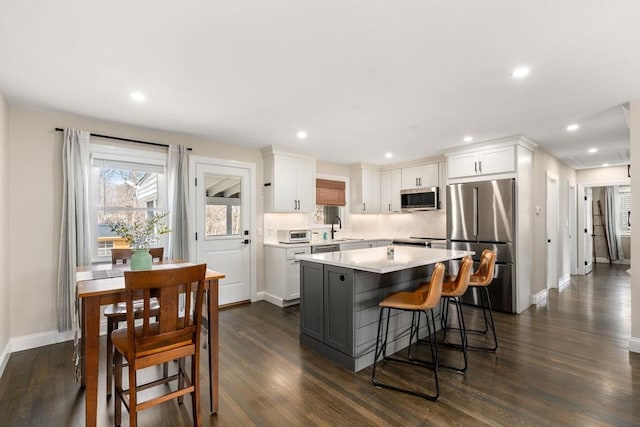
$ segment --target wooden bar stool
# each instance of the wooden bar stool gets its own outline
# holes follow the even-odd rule
[[[179,404],[183,403],[183,397],[187,394],[191,395],[193,427],[201,426],[199,376],[199,352],[206,269],[206,263],[185,267],[157,270],[125,272],[125,278],[127,313],[127,327],[112,332],[112,340],[115,350],[115,386],[114,421],[116,426],[121,425],[121,415],[123,402],[129,413],[129,426],[133,427],[137,426],[137,415],[140,411],[176,398]],[[164,364],[175,359],[180,360],[177,374],[143,384],[138,383],[137,371],[160,364]],[[123,388],[122,368],[124,359],[128,362],[128,389]],[[162,395],[155,393],[145,396],[144,402],[137,392],[158,386]],[[151,309],[152,295],[157,295],[161,305],[160,313],[154,314]],[[134,302],[141,299],[143,308],[138,315],[133,306]],[[190,371],[186,369],[185,360],[188,356],[191,360]],[[141,318],[141,326],[135,324],[137,318]],[[168,385],[177,381],[176,388]],[[184,300],[184,310],[180,307]],[[150,321],[155,316],[155,322]]]
[[[468,330],[468,332],[480,333],[486,336],[490,327],[493,337],[493,343],[486,346],[473,346],[469,345],[468,348],[475,349],[486,350],[495,352],[498,348],[498,344],[488,287],[493,282],[496,259],[497,255],[495,251],[484,249],[481,255],[480,263],[477,270],[470,277],[469,288],[479,288],[484,320],[484,330]],[[489,312],[489,320],[487,317],[487,307]]]
[[[107,306],[104,311],[104,314],[107,319],[107,343],[106,347],[107,371],[107,379],[106,383],[107,391],[107,399],[112,395],[112,382],[114,361],[113,352],[113,346],[111,340],[111,333],[118,329],[120,322],[126,322],[127,316],[127,312],[126,303],[122,302]],[[111,249],[112,261],[112,265],[123,264],[127,264],[133,253],[132,249],[124,248],[116,248]],[[162,262],[164,252],[164,248],[150,248],[150,252],[153,262]],[[154,314],[158,312],[159,306],[157,298],[152,298],[151,303],[151,309]],[[134,304],[134,310],[137,314],[142,310],[141,301],[136,301]],[[165,372],[167,372],[168,367],[164,366]]]
[[[378,328],[371,381],[376,386],[414,395],[435,401],[439,395],[438,369],[439,365],[437,344],[435,334],[436,329],[435,318],[432,310],[440,300],[445,269],[443,263],[437,263],[434,267],[431,278],[431,285],[427,290],[410,292],[399,292],[388,295],[384,300],[379,303],[380,309]],[[409,347],[410,349],[413,337],[418,335],[413,331],[416,326],[416,315],[424,314],[427,322],[431,354],[431,361],[418,360],[414,358],[404,359],[392,357],[386,354],[391,309],[412,312],[413,314],[411,326]],[[398,362],[415,365],[419,367],[430,369],[433,371],[435,390],[432,394],[404,388],[380,382],[376,378],[378,359],[382,356],[384,361]],[[387,313],[387,320],[383,339],[381,334],[385,309]]]
[[[444,282],[442,286],[441,325],[443,332],[443,340],[441,344],[451,347],[461,348],[463,355],[464,363],[462,367],[456,367],[445,365],[440,366],[454,369],[460,372],[465,372],[467,368],[467,348],[468,344],[467,339],[463,313],[461,307],[460,298],[466,291],[468,287],[473,264],[472,259],[468,256],[463,258],[457,275],[454,279]],[[451,328],[447,326],[449,310],[452,301],[456,308],[459,328]],[[460,336],[460,344],[446,342],[446,335],[447,329],[458,329]],[[418,287],[417,291],[426,291],[432,286],[430,281],[422,284]]]

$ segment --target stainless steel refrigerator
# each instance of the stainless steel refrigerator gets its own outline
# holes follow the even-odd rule
[[[449,246],[453,249],[475,250],[474,261],[474,270],[477,266],[483,249],[491,249],[497,252],[497,256],[494,280],[488,287],[493,309],[510,313],[516,313],[515,294],[515,247],[516,243],[515,228],[515,179],[503,179],[487,181],[447,185],[447,234]],[[480,305],[480,295],[477,289],[470,288],[462,299],[465,303]],[[459,261],[450,265],[452,275],[457,273]]]

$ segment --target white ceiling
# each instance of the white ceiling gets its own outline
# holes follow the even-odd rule
[[[595,167],[606,161],[615,165],[629,162],[629,139],[622,106],[632,99],[640,99],[640,1],[390,1],[50,1],[0,1],[0,89],[12,103],[22,103],[153,128],[189,133],[221,142],[256,147],[272,144],[315,155],[320,160],[342,163],[365,162],[383,165],[441,154],[447,148],[462,145],[464,135],[474,135],[474,142],[518,134],[524,135],[575,168]],[[518,65],[529,65],[530,76],[517,81],[508,75]],[[128,96],[135,89],[147,94],[147,102],[135,104]],[[300,128],[308,131],[308,139],[299,142],[295,135]],[[577,132],[567,133],[564,127],[575,122],[582,126]],[[595,156],[585,153],[590,146],[601,149]],[[388,151],[395,153],[390,161],[383,156]]]

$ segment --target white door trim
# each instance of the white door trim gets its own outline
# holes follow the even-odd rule
[[[251,205],[250,214],[250,232],[249,237],[251,241],[250,250],[251,273],[250,276],[250,301],[254,303],[257,299],[257,253],[256,249],[257,241],[257,219],[256,208],[257,204],[256,179],[256,167],[255,163],[243,162],[232,160],[215,158],[203,156],[192,155],[189,159],[189,206],[190,210],[188,227],[191,238],[189,240],[189,248],[192,258],[195,259],[197,252],[195,236],[196,230],[196,205],[197,195],[195,183],[196,175],[196,163],[234,168],[247,169],[250,175],[249,180],[249,198]]]
[[[569,237],[570,265],[570,274],[574,275],[578,274],[578,241],[579,231],[577,223],[578,214],[577,203],[578,205],[577,186],[569,181],[568,186],[568,231],[570,238]]]
[[[560,233],[559,206],[560,191],[559,184],[559,176],[549,171],[546,171],[546,238],[548,239],[546,245],[546,288],[558,288],[558,264],[560,245],[562,238],[562,233]],[[555,267],[555,271],[550,271],[551,266]],[[555,200],[551,197],[555,195]]]

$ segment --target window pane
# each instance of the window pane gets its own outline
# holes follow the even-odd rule
[[[157,213],[158,201],[158,173],[146,170],[138,164],[132,163],[130,168],[119,168],[104,166],[106,162],[95,162],[93,169],[94,190],[93,196],[96,230],[96,256],[101,257],[109,257],[111,248],[126,248],[130,245],[123,239],[111,231],[109,221],[123,220],[131,224],[137,220],[145,220]],[[126,163],[120,162],[120,167],[126,167]]]
[[[236,235],[240,235],[241,233],[242,226],[241,217],[241,206],[237,205],[238,206],[232,206],[232,227],[231,234]]]
[[[336,216],[339,216],[340,212],[340,206],[316,205],[316,208],[313,214],[314,225],[315,224],[321,225],[330,224],[334,221]]]
[[[206,205],[206,236],[222,236],[227,235],[227,205]]]
[[[206,237],[227,236],[240,235],[242,228],[241,188],[242,188],[241,178],[232,176],[212,174],[204,174],[206,209],[205,215],[206,221],[205,227]]]

